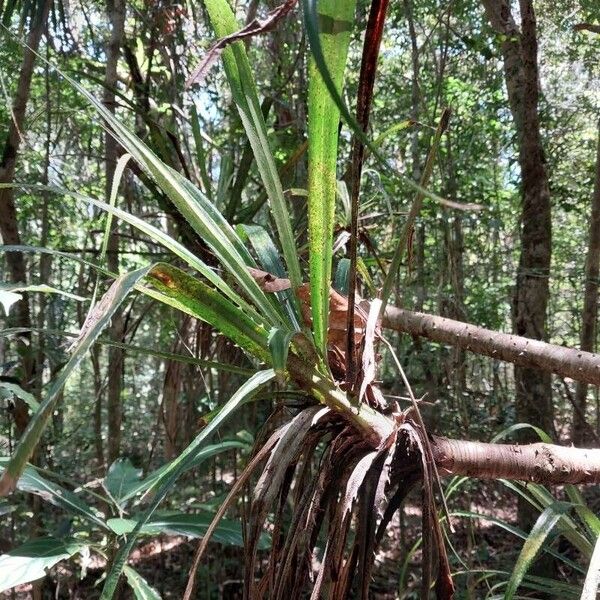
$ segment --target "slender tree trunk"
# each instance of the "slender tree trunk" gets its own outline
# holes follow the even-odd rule
[[[584,304],[582,316],[582,326],[580,340],[581,351],[593,352],[596,339],[598,308],[598,289],[600,269],[600,121],[598,127],[598,138],[595,181],[592,201],[588,248],[585,266],[585,281]],[[585,414],[587,402],[587,384],[583,382],[578,382],[575,394],[575,409],[571,438],[574,445],[581,445],[588,441],[586,434],[587,429],[585,421]]]
[[[100,362],[100,351],[98,345],[92,347],[90,352],[93,371],[94,405],[94,412],[93,416],[94,428],[94,440],[95,454],[99,469],[101,473],[104,465],[104,450],[102,436],[102,429],[103,389]]]
[[[108,440],[107,455],[110,464],[120,456],[122,415],[121,392],[123,381],[123,370],[124,354],[122,348],[110,347],[108,357],[108,378],[107,399],[108,421]],[[115,89],[117,85],[117,66],[124,35],[125,5],[124,0],[107,0],[107,12],[111,28],[111,33],[106,48],[106,65],[103,101],[108,110],[115,114]],[[113,137],[107,132],[105,136],[105,195],[108,201],[110,197],[119,148]],[[116,220],[113,220],[109,237],[107,258],[108,268],[114,272],[119,272],[119,239]],[[124,332],[123,309],[118,309],[112,319],[109,333],[112,340],[122,343]]]
[[[43,34],[45,30],[51,0],[44,0],[32,20],[27,40],[27,46],[24,51],[17,87],[11,110],[11,117],[0,164],[0,183],[13,183],[21,141],[24,134],[25,113],[30,94],[31,84],[36,55]],[[14,194],[12,188],[1,188],[0,193],[0,234],[5,245],[17,245],[21,243]],[[24,389],[34,385],[35,366],[34,356],[31,350],[31,332],[21,334],[22,345],[21,360],[21,382]],[[5,258],[10,279],[14,283],[27,282],[27,277],[25,260],[22,253],[8,252]],[[25,294],[22,300],[16,303],[12,322],[16,327],[31,328],[32,322],[28,298]],[[22,433],[28,422],[27,406],[22,400],[16,399],[14,416],[18,436]]]
[[[549,278],[551,259],[551,211],[549,186],[540,132],[538,112],[539,83],[536,24],[533,0],[520,0],[521,32],[512,18],[510,0],[482,0],[491,24],[503,37],[502,46],[506,86],[518,140],[522,203],[521,224],[521,248],[513,300],[513,328],[517,335],[538,340],[546,339],[546,314],[549,296]],[[515,365],[516,419],[539,427],[556,438],[552,397],[551,375],[547,372]],[[532,527],[537,516],[531,505],[519,497],[518,512],[520,526],[527,531]],[[552,559],[544,557],[536,563],[534,575],[552,576],[555,570]],[[520,437],[522,441],[532,441],[535,435],[532,431],[522,430]]]
[[[518,138],[521,177],[522,211],[521,252],[513,301],[513,316],[514,330],[517,335],[539,340],[546,338],[546,313],[549,295],[549,273],[551,257],[551,216],[549,187],[538,117],[539,77],[537,61],[536,23],[532,0],[519,0],[521,19],[521,32],[514,21],[508,0],[482,0],[493,29],[503,36],[502,49],[507,90]],[[550,374],[519,365],[515,370],[516,402],[516,420],[532,423],[555,435]]]

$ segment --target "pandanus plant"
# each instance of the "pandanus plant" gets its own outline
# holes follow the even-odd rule
[[[304,21],[311,48],[308,97],[308,271],[305,275],[244,43],[241,38],[268,30],[295,5],[290,0],[262,21],[255,21],[241,31],[227,0],[204,0],[216,37],[225,40],[215,46],[191,82],[196,84],[216,56],[220,57],[267,196],[276,236],[251,223],[233,227],[201,190],[178,172],[167,166],[138,138],[77,82],[63,75],[90,102],[126,153],[117,168],[118,177],[128,160],[134,160],[177,209],[219,262],[218,271],[166,233],[115,205],[50,186],[33,186],[43,191],[67,194],[101,209],[132,226],[172,252],[182,266],[154,264],[120,276],[90,312],[67,364],[50,386],[0,480],[0,494],[13,489],[37,445],[68,377],[83,359],[126,296],[135,290],[207,323],[241,348],[257,364],[257,370],[205,425],[194,440],[153,482],[154,496],[110,564],[102,594],[104,600],[112,598],[138,534],[219,426],[236,410],[267,385],[289,386],[300,392],[302,403],[287,411],[282,425],[266,430],[262,442],[220,509],[196,553],[184,598],[193,598],[196,571],[213,529],[251,476],[261,471],[252,493],[245,553],[245,593],[247,598],[301,598],[310,589],[312,598],[367,597],[377,545],[412,486],[423,480],[423,558],[422,597],[428,596],[437,564],[437,596],[451,598],[453,587],[434,498],[436,465],[417,403],[398,362],[412,404],[408,412],[386,402],[375,382],[378,359],[376,345],[384,340],[379,326],[416,216],[426,193],[436,151],[449,115],[444,111],[434,136],[420,183],[403,180],[416,194],[379,296],[366,303],[357,296],[359,192],[363,159],[367,149],[393,177],[398,178],[366,136],[378,54],[388,0],[373,0],[366,30],[355,117],[351,116],[340,98],[356,0],[303,0]],[[354,133],[349,175],[351,226],[349,260],[338,265],[345,294],[332,289],[332,260],[340,114]],[[257,548],[269,514],[274,513],[271,552],[257,578]]]
[[[162,231],[110,203],[46,185],[35,189],[72,195],[133,226],[174,253],[186,268],[159,263],[119,276],[89,314],[66,366],[53,382],[43,403],[34,415],[0,481],[1,494],[13,489],[38,443],[64,385],[127,295],[134,289],[211,325],[263,366],[228,401],[177,459],[171,462],[155,482],[155,496],[112,562],[101,597],[111,599],[139,532],[218,426],[263,387],[274,382],[301,390],[305,403],[282,425],[270,433],[232,489],[196,554],[185,597],[192,598],[195,572],[213,530],[243,485],[258,468],[263,470],[254,489],[247,536],[245,590],[247,598],[301,596],[310,584],[313,599],[325,593],[332,598],[343,598],[353,589],[366,598],[374,560],[374,548],[414,482],[424,477],[424,519],[435,543],[427,548],[422,588],[427,594],[431,584],[433,545],[437,548],[441,575],[437,586],[441,597],[449,597],[453,590],[433,498],[434,464],[415,401],[409,415],[386,403],[374,382],[378,358],[374,346],[381,337],[379,325],[410,230],[421,203],[445,119],[436,133],[421,185],[410,183],[417,193],[379,298],[371,303],[357,301],[357,228],[361,171],[366,144],[380,161],[377,148],[365,139],[387,0],[373,0],[366,33],[357,104],[357,119],[351,117],[340,97],[355,11],[355,0],[321,0],[318,6],[307,0],[302,8],[311,49],[308,97],[308,283],[304,278],[292,225],[242,37],[266,31],[295,6],[290,0],[262,22],[258,21],[241,31],[227,0],[205,0],[205,5],[217,38],[223,38],[209,53],[190,83],[197,83],[216,57],[220,57],[267,196],[278,243],[261,227],[243,224],[234,229],[205,194],[182,175],[164,164],[150,149],[77,82],[63,75],[90,102],[126,153],[116,169],[119,178],[127,160],[133,159],[175,206],[221,264],[220,273]],[[332,290],[332,265],[340,112],[354,131],[350,177],[351,214],[350,261],[344,265],[346,296]],[[270,559],[260,579],[255,578],[258,542],[270,510],[275,512],[273,543]],[[326,540],[315,579],[310,559],[320,544],[322,530]],[[285,506],[289,498],[295,508],[286,522]]]

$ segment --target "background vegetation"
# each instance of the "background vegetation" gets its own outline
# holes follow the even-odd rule
[[[244,41],[265,119],[272,172],[279,173],[282,189],[265,184],[265,168],[249,133],[226,53],[197,85],[187,83],[213,42],[229,31],[215,16],[219,3],[111,0],[107,3],[1,2],[0,140],[6,140],[0,180],[24,185],[0,189],[2,239],[14,252],[0,251],[5,311],[0,339],[0,467],[5,468],[31,415],[70,363],[71,348],[91,308],[114,281],[110,274],[135,272],[158,262],[185,266],[151,231],[141,231],[127,213],[169,236],[238,289],[208,234],[202,236],[162,181],[135,153],[142,147],[107,132],[112,114],[182,179],[190,181],[222,213],[266,271],[285,276],[265,264],[264,231],[272,232],[293,281],[292,256],[297,256],[301,278],[315,280],[315,230],[309,259],[307,191],[311,189],[307,147],[309,103],[310,45],[300,9],[295,9],[271,31]],[[367,151],[361,182],[357,269],[361,296],[372,299],[382,286],[416,191],[407,181],[419,181],[444,107],[452,111],[427,188],[449,203],[427,198],[411,233],[389,304],[532,337],[575,349],[581,346],[586,283],[598,280],[586,268],[596,173],[600,100],[600,11],[593,0],[535,1],[540,94],[536,109],[548,180],[552,231],[550,270],[522,265],[522,221],[542,219],[541,213],[523,214],[523,134],[506,86],[506,49],[513,39],[495,28],[485,11],[494,2],[406,0],[389,4],[367,134],[400,177],[394,177]],[[163,464],[175,464],[222,407],[260,366],[232,334],[142,293],[133,293],[117,306],[107,329],[80,352],[81,363],[57,394],[45,432],[15,492],[0,501],[0,586],[6,598],[99,598],[99,578],[111,568],[140,511],[151,501]],[[455,532],[446,531],[450,564],[459,598],[509,597],[517,592],[532,597],[580,597],[598,533],[598,489],[553,488],[450,478],[443,482]],[[573,379],[553,375],[548,409],[540,416],[515,402],[524,379],[507,363],[401,333],[388,332],[390,342],[418,398],[429,433],[488,442],[523,420],[544,430],[557,443],[597,447],[600,434],[600,398],[597,386],[582,389]],[[143,529],[115,597],[180,598],[184,592],[196,544],[266,433],[305,401],[301,390],[283,386],[278,375],[211,437]],[[373,598],[418,598],[425,577],[420,524],[424,503],[417,489],[394,518],[375,557]],[[197,598],[241,598],[244,526],[251,484],[217,528],[198,572]],[[351,237],[352,129],[342,124],[339,134],[334,220],[333,277],[340,283]],[[519,331],[518,276],[543,278],[550,290],[541,332]],[[342,98],[354,112],[369,3],[357,1]],[[405,410],[410,402],[390,352],[381,345],[380,390]],[[234,6],[240,24],[277,7],[276,3],[252,1]],[[292,226],[292,246],[287,248],[281,219],[269,205],[279,193]],[[274,525],[268,521],[259,540],[258,565],[267,563]],[[21,99],[29,51],[22,42],[38,51],[27,96]],[[329,101],[324,116],[338,140],[334,103]],[[112,219],[98,200],[125,211]],[[313,323],[319,320],[315,299],[328,300],[313,289]],[[22,292],[15,281],[41,287]],[[326,342],[314,327],[317,349]],[[520,496],[534,513],[517,507]],[[543,556],[527,575],[533,556]],[[278,371],[272,344],[270,363]]]

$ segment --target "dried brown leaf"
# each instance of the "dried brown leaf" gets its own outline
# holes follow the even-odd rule
[[[283,291],[291,288],[291,283],[289,279],[285,278],[279,278],[265,271],[249,267],[248,266],[248,271],[262,290],[269,293]]]

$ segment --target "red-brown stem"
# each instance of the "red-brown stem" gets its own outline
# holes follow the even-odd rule
[[[348,389],[354,389],[356,377],[354,324],[355,298],[357,278],[358,221],[360,184],[364,155],[364,145],[358,136],[354,136],[352,151],[350,176],[351,192],[351,214],[350,261],[348,293],[346,365],[347,369],[347,375],[346,380]],[[366,132],[369,120],[378,58],[389,0],[372,0],[364,41],[357,97],[357,120],[362,130]]]

